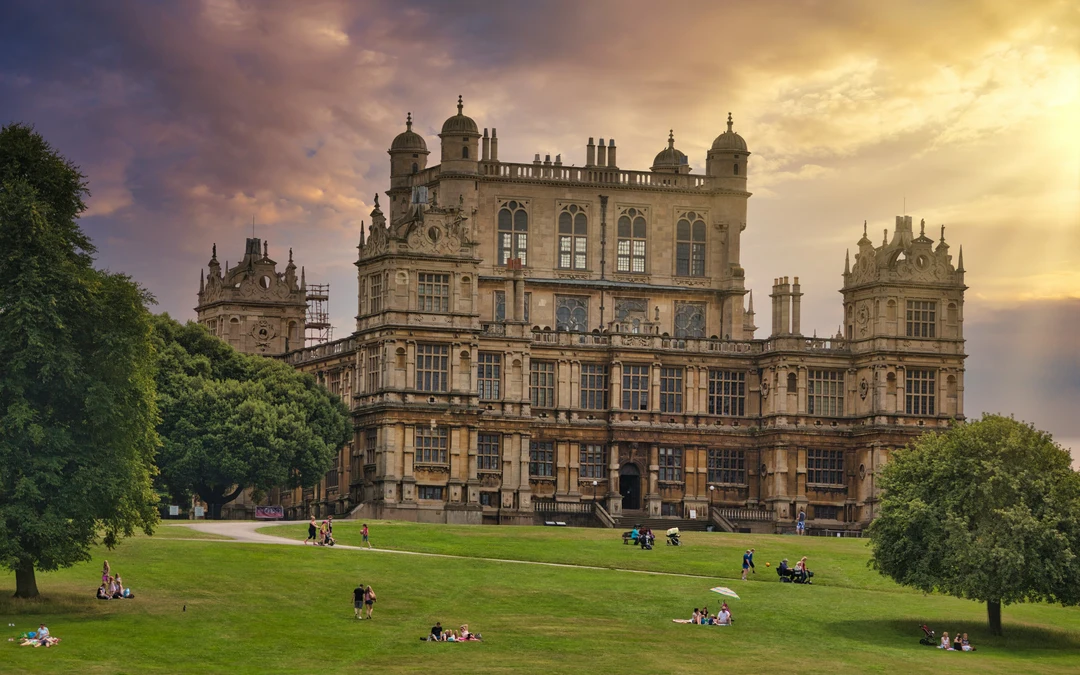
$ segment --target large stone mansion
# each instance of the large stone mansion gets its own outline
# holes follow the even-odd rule
[[[627,519],[696,517],[730,529],[769,531],[787,528],[804,509],[811,527],[857,531],[873,518],[877,500],[875,475],[893,450],[925,431],[963,420],[963,253],[955,266],[943,233],[936,243],[904,215],[879,246],[864,233],[843,272],[843,333],[826,340],[801,334],[799,277],[776,279],[771,289],[771,331],[756,339],[756,319],[740,260],[740,243],[747,226],[747,145],[730,120],[707,153],[705,175],[695,175],[671,136],[647,172],[619,168],[615,141],[588,142],[583,166],[567,166],[559,156],[520,164],[500,161],[496,129],[481,129],[459,108],[441,127],[439,165],[429,166],[427,140],[407,126],[390,144],[390,183],[384,213],[377,196],[368,232],[359,232],[356,331],[340,340],[302,347],[304,279],[297,281],[292,257],[284,274],[252,238],[243,262],[222,272],[215,256],[199,296],[198,320],[240,349],[282,357],[344,398],[352,409],[356,434],[324,481],[315,488],[274,495],[294,518],[359,510],[363,516],[442,522],[531,523],[540,520],[589,520],[611,525]]]

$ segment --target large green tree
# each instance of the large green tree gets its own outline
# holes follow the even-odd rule
[[[195,323],[180,324],[163,314],[154,318],[159,343],[158,397],[162,418],[159,430],[163,443],[159,456],[160,480],[175,500],[194,493],[209,505],[211,518],[220,518],[221,507],[249,488],[265,491],[277,486],[296,487],[313,485],[330,469],[340,448],[351,438],[351,425],[347,406],[316,383],[314,379],[279,361],[238,352]]]
[[[924,434],[908,448],[895,452],[879,478],[884,492],[880,512],[869,528],[873,550],[871,565],[899,583],[927,592],[938,592],[987,603],[990,631],[1001,634],[1001,604],[1037,600],[1072,605],[1080,603],[1080,476],[1071,469],[1070,456],[1045,433],[1007,417],[987,415],[980,420],[939,433]]]
[[[14,123],[0,129],[0,565],[16,571],[16,597],[38,596],[35,570],[53,570],[90,559],[90,547],[102,540],[108,547],[139,529],[150,532],[157,517],[151,479],[157,436],[153,369],[155,361],[148,303],[151,299],[127,277],[95,270],[92,265],[93,246],[77,223],[88,193],[82,174],[29,126]]]

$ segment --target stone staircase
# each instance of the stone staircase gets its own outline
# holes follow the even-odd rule
[[[664,539],[666,530],[677,526],[682,532],[695,531],[706,531],[709,524],[708,518],[690,519],[684,519],[672,517],[651,517],[644,511],[632,511],[624,510],[618,521],[617,527],[622,530],[631,530],[635,524],[650,528],[659,541]]]

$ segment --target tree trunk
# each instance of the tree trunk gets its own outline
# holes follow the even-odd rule
[[[16,591],[14,597],[19,598],[34,598],[38,596],[39,592],[36,583],[35,570],[32,562],[22,562],[16,570]]]
[[[1001,612],[1001,606],[1000,601],[987,601],[988,618],[988,622],[991,635],[1002,635]]]

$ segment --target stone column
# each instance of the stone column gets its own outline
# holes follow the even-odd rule
[[[613,362],[610,369],[610,380],[609,380],[611,396],[611,408],[616,411],[622,410],[622,362]]]
[[[797,381],[796,403],[798,414],[806,414],[808,405],[807,400],[808,372],[806,367],[801,365],[796,367]]]

